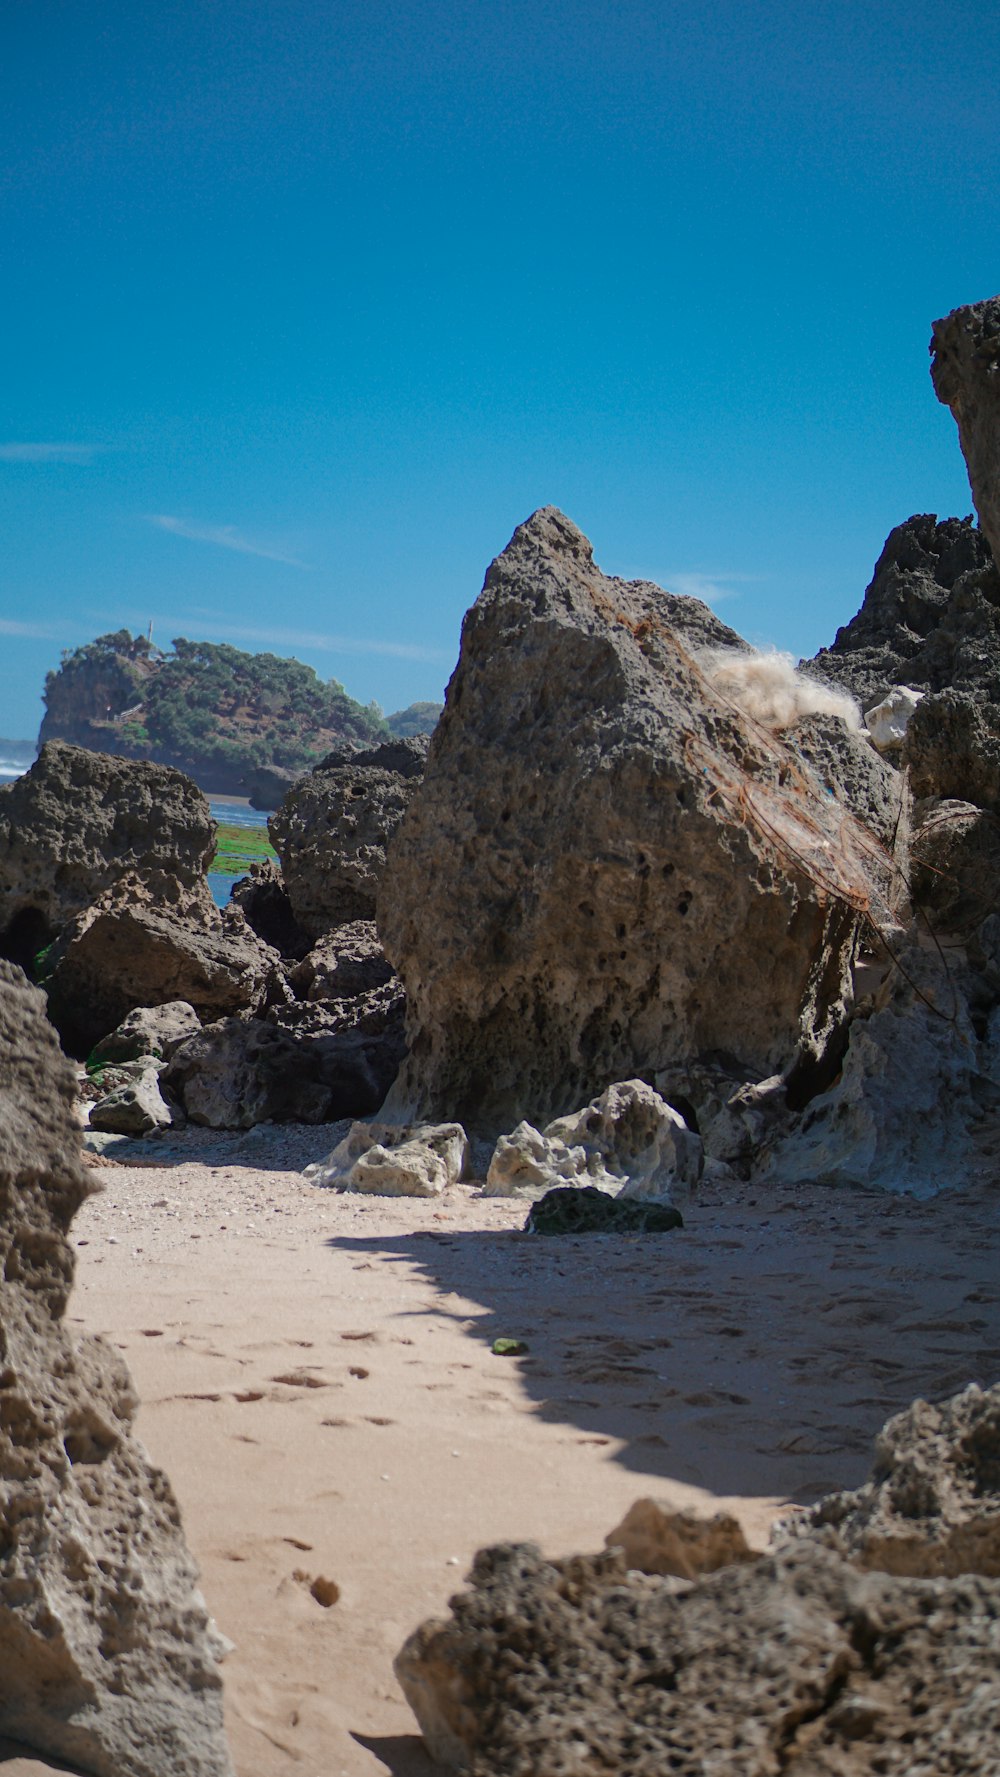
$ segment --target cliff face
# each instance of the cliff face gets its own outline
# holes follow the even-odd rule
[[[177,640],[168,654],[124,630],[100,638],[65,656],[58,671],[47,676],[40,742],[59,738],[93,750],[175,766],[194,779],[203,789],[244,794],[246,778],[263,767],[303,773],[334,749],[353,750],[385,735],[385,722],[376,707],[362,708],[335,679],[325,683],[302,663],[267,654],[249,655],[229,646]]]

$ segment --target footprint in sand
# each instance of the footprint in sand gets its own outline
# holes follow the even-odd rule
[[[321,1389],[329,1386],[327,1380],[307,1369],[300,1369],[295,1371],[284,1372],[271,1378],[271,1382],[290,1387],[302,1387],[312,1389]]]

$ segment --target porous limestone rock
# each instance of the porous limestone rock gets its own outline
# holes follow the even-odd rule
[[[996,557],[1000,558],[1000,393],[1000,296],[955,309],[933,324],[931,343],[933,384],[939,400],[950,408],[958,426],[959,438],[980,523]]]
[[[207,1022],[241,1010],[260,1011],[276,998],[290,997],[277,954],[262,944],[235,907],[220,914],[213,904],[200,906],[197,917],[173,911],[136,879],[125,876],[68,926],[52,950],[45,979],[51,1016],[69,1048],[84,1054],[117,1027],[131,1010],[184,999]]]
[[[914,905],[937,932],[969,934],[996,909],[1000,879],[1000,818],[967,801],[937,800],[919,805],[911,843],[911,888]]]
[[[903,952],[872,1000],[868,1015],[854,1018],[840,1075],[832,1086],[809,1103],[796,1124],[764,1150],[754,1175],[779,1184],[857,1185],[925,1198],[966,1182],[974,1157],[971,1130],[983,1107],[979,1048],[957,964],[949,964],[933,949],[913,946]]]
[[[306,1167],[304,1176],[315,1184],[340,1190],[390,1196],[435,1197],[465,1176],[470,1156],[470,1145],[464,1129],[459,1124],[399,1126],[378,1122],[355,1122],[348,1134],[324,1160]]]
[[[786,741],[806,761],[830,796],[836,798],[849,813],[860,819],[896,859],[900,869],[905,871],[909,799],[905,779],[892,763],[878,755],[864,735],[853,731],[833,715],[814,714],[801,717],[785,734]]]
[[[0,949],[25,966],[71,919],[92,904],[103,891],[128,873],[159,881],[161,893],[195,896],[208,891],[203,878],[214,848],[215,828],[206,798],[191,780],[175,769],[149,763],[129,761],[52,740],[46,744],[28,773],[0,789]]]
[[[397,828],[419,780],[411,742],[398,740],[348,760],[336,755],[295,784],[268,823],[270,837],[281,860],[282,877],[295,920],[314,939],[347,922],[373,919],[389,839]],[[409,765],[406,773],[384,763],[386,758]]]
[[[317,942],[299,965],[289,973],[296,992],[315,1002],[353,997],[382,986],[392,978],[392,970],[385,958],[373,920],[360,920],[345,923]]]
[[[1000,699],[993,701],[961,689],[949,689],[922,699],[909,722],[903,744],[902,761],[907,768],[914,797],[930,798],[966,800],[1000,814]],[[1000,689],[1000,663],[998,659],[996,684]]]
[[[147,1056],[162,1060],[168,1059],[180,1043],[200,1029],[200,1021],[193,1007],[185,1000],[172,1000],[159,1005],[138,1007],[129,1012],[117,1027],[94,1047],[91,1060],[96,1063],[117,1063],[131,1061]]]
[[[131,1428],[138,1401],[122,1356],[95,1337],[72,1336],[63,1321],[74,1270],[67,1230],[88,1189],[71,1115],[74,1079],[45,1017],[43,996],[9,963],[0,962],[0,1734],[100,1777],[232,1777],[223,1732],[219,1641],[208,1618],[169,1482],[149,1461]]]
[[[141,1137],[170,1126],[174,1118],[160,1091],[159,1069],[154,1065],[146,1068],[134,1079],[115,1087],[92,1106],[89,1117],[89,1127],[102,1132]]]
[[[750,1564],[728,1566],[685,1588],[675,1580],[627,1574],[619,1552],[546,1561],[532,1545],[500,1545],[476,1555],[467,1591],[451,1599],[451,1619],[427,1622],[410,1637],[396,1659],[395,1671],[434,1760],[471,1777],[594,1777],[599,1771],[639,1777],[775,1777],[911,1777],[918,1772],[994,1777],[1000,1720],[1000,1687],[995,1653],[1000,1626],[1000,1582],[982,1577],[916,1581],[860,1571],[827,1550],[806,1543]]]
[[[218,1129],[246,1129],[265,1121],[320,1123],[360,1114],[377,1107],[382,1094],[369,1062],[364,1035],[353,1028],[338,1030],[323,1022],[314,1029],[288,1029],[269,1019],[230,1017],[206,1025],[176,1049],[162,1076],[161,1086],[195,1124]]]
[[[867,713],[898,685],[933,694],[954,687],[994,699],[1000,655],[1000,577],[986,538],[969,519],[947,518],[939,523],[933,513],[912,516],[890,532],[857,615],[838,631],[834,644],[803,664],[806,671],[852,693]]]
[[[487,1173],[483,1194],[534,1199],[561,1185],[592,1186],[613,1196],[669,1201],[673,1195],[694,1188],[703,1168],[703,1149],[700,1137],[689,1129],[682,1116],[641,1080],[616,1083],[583,1109],[552,1121],[541,1134],[524,1120],[510,1135],[499,1137]]]
[[[272,1007],[267,1014],[268,1021],[303,1047],[315,1046],[324,1058],[325,1075],[337,1086],[340,1108],[334,1115],[362,1117],[379,1109],[405,1055],[404,1000],[400,984],[394,978],[377,987],[341,999],[297,1001]]]
[[[868,877],[878,845],[830,797],[787,742],[749,724],[697,669],[691,647],[739,645],[739,639],[700,604],[642,583],[607,578],[596,568],[587,539],[561,514],[548,507],[523,524],[488,572],[483,592],[465,620],[460,660],[429,750],[427,771],[390,845],[377,914],[385,951],[407,990],[409,1054],[386,1107],[395,1119],[454,1117],[479,1134],[495,1136],[525,1118],[537,1127],[616,1080],[650,1073],[712,1049],[736,1055],[747,1078],[817,1061],[844,1019],[858,902],[879,898]]]
[[[929,1578],[973,1573],[1000,1579],[1000,1382],[985,1390],[975,1384],[937,1405],[919,1399],[887,1422],[876,1440],[874,1466],[869,1480],[859,1490],[830,1494],[793,1527],[795,1535],[820,1539],[858,1566],[896,1575]]]
[[[549,1190],[531,1205],[524,1227],[525,1232],[539,1235],[572,1238],[588,1234],[659,1234],[683,1227],[683,1216],[674,1205],[660,1198],[625,1199],[622,1194],[614,1196],[592,1185],[560,1185]]]
[[[886,697],[869,709],[866,716],[866,726],[872,745],[882,754],[897,755],[901,749],[910,720],[924,694],[906,685],[900,685],[893,688]]]
[[[727,1566],[748,1563],[760,1558],[749,1548],[739,1521],[724,1511],[707,1518],[646,1497],[634,1502],[619,1525],[605,1539],[605,1547],[620,1550],[627,1568],[651,1575],[675,1576],[688,1581]]]

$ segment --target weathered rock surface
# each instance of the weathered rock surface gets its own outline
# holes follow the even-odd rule
[[[179,1512],[165,1475],[153,1468],[131,1432],[137,1398],[121,1356],[95,1338],[72,1338],[62,1321],[74,1273],[67,1229],[88,1188],[71,1119],[73,1079],[45,1017],[43,998],[12,965],[0,962],[0,1732],[51,1758],[69,1760],[102,1777],[231,1777],[223,1733],[218,1650],[182,1533]]]
[[[174,1118],[160,1091],[158,1066],[150,1065],[138,1074],[136,1078],[115,1087],[92,1106],[89,1118],[89,1128],[103,1132],[141,1137],[170,1126]]]
[[[132,1061],[146,1056],[162,1060],[167,1060],[179,1044],[200,1028],[200,1021],[193,1007],[187,1001],[175,1000],[153,1007],[139,1007],[129,1012],[116,1029],[95,1046],[91,1059],[96,1063],[111,1063]]]
[[[648,1574],[678,1577],[688,1581],[727,1566],[749,1563],[759,1558],[749,1547],[739,1522],[731,1514],[720,1512],[709,1518],[678,1510],[647,1497],[634,1502],[619,1525],[605,1538],[605,1548],[621,1550],[626,1568]]]
[[[315,1184],[340,1190],[388,1196],[435,1197],[465,1176],[470,1158],[470,1145],[464,1129],[457,1124],[399,1126],[376,1122],[356,1122],[342,1142],[322,1161],[306,1167],[304,1175]]]
[[[284,883],[294,918],[315,939],[347,921],[374,919],[378,886],[385,866],[386,845],[399,824],[420,778],[371,761],[404,749],[408,756],[413,742],[398,740],[348,762],[320,766],[294,786],[268,824],[271,840],[280,857]]]
[[[231,903],[239,907],[250,926],[264,943],[279,952],[282,957],[297,961],[305,957],[312,945],[312,939],[299,924],[293,913],[281,872],[271,858],[252,862],[249,875],[234,882],[230,895]]]
[[[872,744],[881,754],[898,760],[910,719],[924,694],[906,685],[897,685],[883,699],[868,710],[866,720],[867,731]]]
[[[701,1139],[687,1127],[682,1116],[641,1080],[615,1083],[583,1110],[554,1120],[542,1134],[523,1120],[511,1134],[498,1139],[487,1173],[483,1194],[534,1199],[561,1185],[591,1186],[616,1197],[667,1200],[678,1191],[687,1192],[695,1186],[704,1165]]]
[[[860,1567],[897,1575],[929,1578],[974,1573],[1000,1578],[1000,1383],[986,1390],[974,1384],[939,1405],[919,1400],[887,1422],[876,1442],[873,1475],[861,1489],[827,1496],[797,1528],[798,1534],[819,1538]]]
[[[920,799],[932,797],[972,801],[981,807],[1000,813],[1000,701],[987,701],[967,691],[953,689],[923,698],[908,724],[902,751],[902,762],[908,767],[913,794]],[[998,688],[1000,692],[1000,664],[998,660]]]
[[[595,1777],[598,1772],[628,1772],[630,1776],[731,1777],[915,1777],[915,1773],[994,1777],[1000,1740],[998,1509],[1000,1498],[1000,1389],[972,1389],[935,1409],[922,1401],[889,1423],[878,1440],[873,1478],[864,1489],[823,1501],[776,1554],[755,1560],[731,1520],[699,1525],[640,1501],[609,1540],[626,1549],[547,1562],[532,1545],[494,1547],[475,1557],[468,1591],[451,1599],[451,1620],[426,1622],[403,1645],[395,1669],[434,1759],[471,1777]]]
[[[932,325],[932,380],[938,398],[949,407],[955,419],[980,524],[996,556],[1000,558],[1000,397],[997,380],[1000,369],[1000,298],[996,297],[955,309]]]
[[[201,907],[199,920],[178,915],[134,879],[124,877],[68,926],[51,953],[46,983],[51,1016],[69,1048],[84,1054],[117,1027],[132,1009],[185,1000],[206,1022],[240,1010],[260,1011],[275,998],[289,997],[277,953],[264,946],[234,907],[220,915],[210,900]]]
[[[894,687],[901,684],[923,692],[938,692],[954,686],[996,700],[1000,657],[1000,578],[986,537],[969,521],[926,514],[911,517],[890,532],[857,616],[839,630],[834,644],[804,664],[809,672],[852,693],[866,712]]]
[[[174,893],[198,895],[214,846],[215,827],[205,797],[190,780],[172,768],[116,758],[59,742],[48,742],[27,774],[0,789],[0,938],[4,953],[26,964],[67,922],[92,904],[104,890],[127,874],[174,881]]]
[[[1000,822],[996,815],[966,801],[940,800],[918,807],[911,845],[911,886],[914,905],[928,918],[936,932],[970,933],[996,910],[1000,893]]]
[[[827,1091],[813,1098],[790,1133],[780,1134],[759,1159],[757,1176],[775,1182],[865,1186],[925,1198],[966,1182],[974,1158],[971,1131],[986,1102],[995,1099],[981,1073],[979,1047],[957,963],[947,967],[934,949],[907,948],[874,997],[870,1014],[854,1019],[840,1077]]]
[[[374,921],[347,922],[316,943],[300,964],[291,971],[290,977],[297,991],[312,1001],[336,1000],[355,996],[383,986],[392,978],[392,970],[385,958]]]
[[[628,1772],[630,1777],[703,1777],[708,1771],[750,1777],[910,1777],[920,1771],[994,1777],[1000,1705],[995,1649],[1000,1620],[1000,1583],[975,1576],[954,1580],[902,1580],[860,1571],[825,1550],[807,1546],[745,1566],[728,1567],[679,1593],[670,1581],[628,1580],[621,1559],[611,1554],[547,1562],[529,1545],[501,1545],[476,1556],[469,1591],[452,1599],[452,1620],[427,1623],[410,1638],[397,1658],[395,1670],[434,1759],[474,1777],[595,1777],[598,1772]]]
[[[907,824],[910,799],[904,778],[891,762],[879,756],[865,737],[847,728],[843,722],[830,715],[815,714],[801,717],[784,736],[810,766],[824,788],[868,828],[905,867]]]
[[[247,1128],[264,1121],[323,1122],[368,1115],[379,1108],[403,1053],[402,1002],[399,990],[391,985],[348,1000],[318,1004],[299,1002],[274,1006],[265,1018],[232,1017],[212,1022],[177,1048],[162,1078],[162,1088],[193,1122],[214,1128]]]
[[[461,656],[429,753],[427,772],[391,845],[377,914],[385,948],[407,991],[410,1052],[385,1112],[395,1118],[455,1118],[477,1133],[494,1135],[526,1117],[536,1127],[617,1079],[641,1076],[713,1049],[733,1053],[751,1078],[819,1058],[843,1020],[855,916],[829,889],[865,894],[877,844],[838,807],[785,743],[752,725],[716,694],[691,657],[691,646],[735,646],[740,640],[698,602],[602,576],[580,531],[551,507],[532,516],[489,570],[482,595],[465,620]],[[819,885],[830,862],[842,878]]]

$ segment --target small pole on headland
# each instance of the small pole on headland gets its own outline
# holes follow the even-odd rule
[[[153,629],[153,621],[151,618],[148,625],[147,638],[147,643],[151,645]]]

